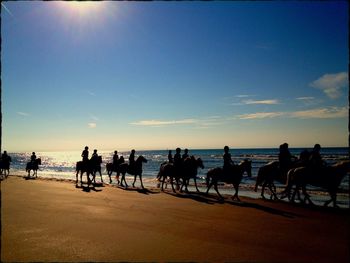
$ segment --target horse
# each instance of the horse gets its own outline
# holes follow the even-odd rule
[[[229,174],[225,174],[223,168],[219,167],[215,168],[209,170],[206,177],[207,189],[206,194],[208,194],[211,187],[213,186],[220,198],[220,199],[224,199],[223,198],[219,192],[217,186],[219,181],[224,182],[229,184],[233,184],[235,190],[235,194],[232,197],[233,200],[236,199],[239,201],[238,192],[239,185],[242,179],[244,172],[246,172],[249,178],[250,176],[251,178],[251,161],[249,160],[245,160],[240,163],[240,164],[232,166],[229,172]]]
[[[268,187],[271,192],[271,199],[273,195],[277,200],[278,198],[276,194],[276,188],[273,181],[277,181],[281,183],[285,184],[287,179],[285,175],[284,174],[280,172],[279,166],[279,162],[277,161],[272,161],[259,168],[255,186],[254,191],[257,192],[258,186],[261,185],[262,187],[261,195],[264,200],[265,198],[264,193],[266,185]]]
[[[131,166],[130,164],[126,163],[121,163],[119,166],[119,170],[122,175],[121,184],[121,186],[124,186],[123,184],[123,180],[125,182],[125,187],[128,187],[125,178],[126,173],[133,175],[134,175],[134,182],[133,180],[132,186],[135,187],[135,183],[137,178],[137,176],[139,176],[141,184],[142,189],[144,189],[143,183],[142,180],[142,163],[147,163],[147,159],[145,158],[142,155],[138,157],[135,162],[134,165]]]
[[[185,191],[188,192],[187,185],[188,187],[189,181],[192,177],[193,178],[197,192],[200,192],[197,186],[196,180],[197,176],[197,172],[198,168],[199,168],[203,169],[204,167],[203,162],[201,158],[197,158],[197,159],[193,156],[192,156],[184,159],[182,167],[182,179],[183,177],[182,185],[180,191],[182,191],[182,189],[185,185]]]
[[[343,178],[350,170],[350,161],[348,160],[346,161],[342,161],[330,166],[323,167],[318,174],[314,174],[311,168],[307,167],[298,167],[290,170],[288,173],[287,185],[285,191],[287,193],[291,191],[293,185],[297,186],[296,187],[292,195],[291,202],[294,202],[295,195],[301,187],[304,197],[303,203],[309,202],[309,204],[314,204],[311,200],[309,195],[306,190],[306,185],[308,184],[326,189],[329,194],[331,199],[325,202],[323,206],[328,206],[332,201],[334,207],[337,207],[336,201],[338,188]]]
[[[89,186],[91,183],[91,181],[89,177],[90,174],[93,174],[93,169],[94,171],[93,165],[91,162],[91,160],[87,160],[86,162],[80,161],[79,160],[76,164],[76,184],[78,184],[78,175],[80,171],[80,181],[82,185],[82,179],[83,173],[86,173],[87,177],[87,182]]]
[[[162,182],[161,187],[161,191],[165,190],[164,189],[164,183],[167,178],[170,180],[173,192],[176,192],[174,187],[173,184],[173,179],[175,178],[177,183],[178,189],[179,187],[179,181],[180,177],[178,175],[177,170],[173,163],[167,162],[165,162],[160,165],[160,168],[157,177],[160,182]]]
[[[121,156],[118,160],[116,165],[115,165],[112,163],[107,163],[106,166],[107,173],[109,177],[110,181],[111,184],[112,182],[112,181],[111,177],[114,171],[115,172],[117,173],[116,177],[118,185],[120,184],[119,178],[120,174],[120,167],[119,169],[120,164],[124,163],[124,158]]]
[[[28,179],[30,176],[30,171],[33,170],[33,177],[35,176],[37,179],[37,170],[39,169],[39,165],[41,165],[41,158],[38,158],[36,159],[32,162],[28,162],[26,166],[26,172],[28,172]]]
[[[10,156],[6,156],[8,157],[4,159],[0,159],[0,175],[4,174],[4,175],[6,179],[9,175],[10,166],[10,162],[12,161]],[[6,172],[7,170],[7,174]]]
[[[98,156],[97,159],[90,159],[91,164],[92,168],[92,174],[94,183],[96,183],[95,176],[96,178],[96,172],[99,172],[102,184],[103,182],[101,170],[102,156]]]

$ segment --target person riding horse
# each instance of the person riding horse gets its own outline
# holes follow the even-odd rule
[[[113,171],[117,171],[119,159],[118,152],[117,150],[114,151],[113,160]]]
[[[234,163],[229,152],[229,148],[230,147],[226,146],[224,148],[224,153],[223,157],[224,161],[223,169],[223,173],[225,176],[229,176],[230,175],[234,165]]]
[[[129,164],[128,169],[131,173],[132,174],[134,173],[135,167],[135,151],[136,150],[132,149],[130,154],[129,157]]]
[[[83,163],[85,164],[88,163],[89,159],[88,157],[89,155],[88,146],[86,146],[81,155]]]
[[[279,161],[279,166],[281,174],[286,175],[289,169],[292,168],[293,163],[296,159],[296,157],[292,156],[289,150],[288,145],[289,147],[288,143],[284,143],[280,145],[279,150],[279,156],[278,154]]]

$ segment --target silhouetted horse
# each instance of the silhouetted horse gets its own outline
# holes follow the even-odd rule
[[[76,184],[78,184],[78,175],[80,171],[80,180],[81,184],[83,183],[82,180],[83,173],[86,173],[87,178],[87,182],[89,186],[91,183],[90,177],[89,176],[90,174],[93,175],[94,168],[92,163],[91,160],[89,160],[85,162],[81,161],[78,161],[76,164]]]
[[[198,193],[199,191],[196,181],[197,176],[197,172],[198,168],[204,168],[203,162],[201,158],[197,158],[197,159],[193,156],[192,156],[184,159],[182,167],[182,171],[181,175],[183,179],[182,185],[180,190],[181,192],[184,185],[185,187],[185,191],[188,192],[187,185],[188,187],[189,181],[192,177],[193,178],[195,183],[195,186]]]
[[[8,177],[10,168],[10,162],[12,161],[10,156],[6,156],[8,157],[4,159],[0,159],[0,175],[4,175],[6,179]]]
[[[326,189],[330,195],[331,199],[325,202],[324,206],[328,206],[332,201],[334,207],[337,207],[336,203],[337,193],[340,184],[343,178],[350,170],[350,161],[342,161],[330,166],[324,167],[318,174],[314,174],[310,168],[304,167],[300,167],[292,169],[288,172],[287,186],[286,187],[285,192],[288,193],[291,191],[293,185],[297,186],[296,187],[292,195],[291,201],[294,203],[295,195],[299,190],[300,187],[304,196],[304,202],[309,201],[310,205],[314,203],[310,200],[310,196],[306,191],[306,185],[308,184]]]
[[[211,169],[208,171],[206,179],[207,185],[208,187],[206,193],[207,194],[212,186],[214,186],[214,188],[221,199],[223,199],[223,198],[219,192],[217,186],[219,181],[224,182],[228,184],[233,184],[233,185],[235,189],[235,193],[232,198],[233,200],[236,199],[240,201],[238,194],[239,185],[242,179],[244,172],[246,172],[250,178],[251,176],[251,161],[247,160],[243,160],[239,165],[233,165],[230,170],[229,174],[225,174],[223,168],[219,167]]]
[[[99,172],[102,184],[103,182],[101,170],[102,156],[98,156],[96,160],[92,159],[90,159],[91,164],[92,168],[92,174],[94,183],[96,183],[95,176],[96,178],[96,172]]]
[[[164,184],[166,179],[169,178],[169,179],[171,183],[173,192],[176,192],[174,187],[173,184],[173,179],[175,178],[177,182],[177,186],[179,187],[179,185],[178,183],[180,178],[175,167],[173,163],[165,162],[160,165],[159,172],[157,176],[158,180],[163,183],[161,183],[161,191],[165,190],[164,189]]]
[[[39,169],[39,165],[41,165],[41,160],[42,159],[38,158],[36,159],[32,162],[28,162],[26,166],[26,172],[28,172],[28,177],[30,177],[30,172],[32,169],[33,173],[33,177],[37,177],[37,170]]]
[[[268,187],[272,194],[271,195],[271,199],[273,195],[276,199],[278,199],[276,193],[276,188],[273,181],[277,181],[281,183],[285,184],[287,179],[286,175],[280,172],[279,166],[279,162],[277,161],[272,161],[263,166],[259,168],[255,186],[254,190],[256,193],[259,185],[263,186],[262,187],[261,196],[265,199],[264,193],[266,185]]]
[[[120,167],[119,167],[123,162],[124,164],[124,158],[122,157],[121,156],[118,160],[117,164],[115,165],[112,163],[107,163],[106,166],[107,173],[109,177],[110,181],[111,184],[112,182],[112,181],[111,177],[114,171],[115,172],[117,173],[116,177],[118,186],[120,184],[119,177],[121,172],[120,171]]]
[[[147,158],[146,160],[143,156],[139,156],[136,160],[135,162],[132,166],[127,163],[121,163],[119,166],[119,170],[122,175],[121,184],[121,186],[124,186],[123,184],[123,180],[125,182],[125,187],[128,187],[125,178],[126,173],[133,175],[134,175],[134,180],[132,184],[133,187],[135,187],[135,184],[137,176],[139,176],[141,184],[142,189],[144,189],[143,183],[142,180],[142,163],[147,163]]]

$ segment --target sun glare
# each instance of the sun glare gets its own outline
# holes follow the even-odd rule
[[[60,3],[65,10],[67,12],[71,12],[75,15],[80,16],[78,17],[87,16],[97,13],[96,12],[102,11],[101,10],[103,6],[103,2],[97,1],[62,1]]]

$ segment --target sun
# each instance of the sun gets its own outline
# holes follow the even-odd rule
[[[59,2],[64,11],[72,13],[72,15],[75,15],[81,17],[93,15],[95,15],[103,9],[103,2],[101,1],[63,1]]]

